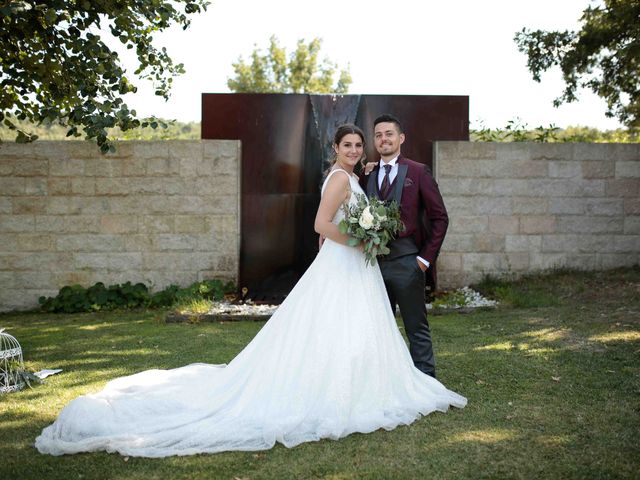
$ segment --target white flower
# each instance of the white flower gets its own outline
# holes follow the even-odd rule
[[[363,211],[359,219],[359,224],[363,229],[368,230],[372,228],[374,224],[374,218],[369,205]]]

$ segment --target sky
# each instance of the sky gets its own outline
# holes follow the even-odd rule
[[[143,116],[152,115],[184,121],[201,121],[201,93],[228,93],[227,80],[233,73],[232,63],[242,56],[247,59],[255,47],[265,49],[274,33],[290,54],[300,38],[309,41],[316,37],[323,39],[321,57],[326,56],[343,68],[348,66],[353,79],[349,94],[469,95],[471,129],[482,125],[493,128],[504,127],[508,121],[517,119],[530,127],[582,125],[606,129],[622,127],[616,120],[605,118],[605,102],[587,90],[580,91],[578,102],[555,108],[551,102],[561,94],[564,85],[559,68],[544,73],[541,83],[534,82],[526,67],[526,56],[519,52],[513,38],[522,28],[552,30],[579,30],[581,12],[594,0],[542,0],[532,1],[510,0],[325,0],[319,3],[288,0],[212,0],[206,13],[194,16],[189,30],[173,28],[156,36],[156,46],[166,46],[174,62],[185,64],[186,73],[175,79],[171,99],[167,102],[155,95],[149,82],[137,79],[138,93],[126,97],[127,104]],[[129,71],[135,70],[135,63],[124,55],[123,59]]]

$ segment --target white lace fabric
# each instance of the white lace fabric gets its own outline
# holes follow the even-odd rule
[[[338,439],[355,432],[367,433],[382,428],[389,430],[435,411],[445,412],[450,406],[465,407],[466,399],[415,368],[391,310],[378,266],[366,266],[362,252],[327,239],[313,263],[271,318],[247,346],[227,365],[193,364],[170,370],[151,370],[113,380],[100,392],[79,397],[66,406],[53,424],[44,429],[35,444],[39,452],[56,455],[95,451],[117,452],[128,456],[157,457],[237,450],[253,451],[269,449],[278,441],[288,447],[325,438]],[[355,177],[350,175],[351,196],[349,202],[355,202],[355,193],[363,193]],[[345,213],[339,208],[333,221],[338,223]]]

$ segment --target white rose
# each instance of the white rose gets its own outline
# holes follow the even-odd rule
[[[374,222],[374,218],[369,206],[367,206],[363,211],[359,219],[359,224],[363,229],[368,230],[373,227]]]

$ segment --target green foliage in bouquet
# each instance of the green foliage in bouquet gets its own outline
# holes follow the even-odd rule
[[[338,227],[340,232],[351,236],[347,244],[354,247],[361,243],[364,245],[365,260],[367,264],[375,265],[377,255],[385,255],[391,252],[387,245],[404,227],[400,219],[400,212],[399,205],[394,201],[387,203],[375,198],[367,200],[366,195],[356,194],[357,204],[344,206],[346,218],[339,223]]]

